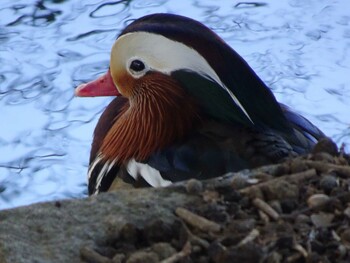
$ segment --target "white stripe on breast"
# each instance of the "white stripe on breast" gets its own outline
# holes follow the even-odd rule
[[[99,189],[101,185],[101,183],[104,178],[109,172],[113,167],[115,164],[115,160],[111,162],[107,161],[104,164],[102,168],[97,176],[95,186],[95,190],[93,194],[94,195],[98,194],[100,192]],[[90,180],[92,172],[103,158],[103,157],[100,153],[98,156],[93,162],[90,166],[88,172],[88,181]]]
[[[141,176],[147,183],[153,187],[163,187],[171,185],[172,183],[171,181],[163,179],[159,171],[152,167],[147,164],[136,162],[134,158],[128,162],[128,163],[126,168],[129,174],[136,180]]]
[[[94,159],[94,160],[92,164],[89,167],[87,176],[87,180],[89,181],[91,177],[92,172],[95,168],[97,164],[101,161],[102,157],[100,154]]]

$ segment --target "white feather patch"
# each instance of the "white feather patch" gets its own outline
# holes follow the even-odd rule
[[[141,176],[147,183],[153,187],[163,187],[171,185],[172,183],[171,181],[163,179],[159,171],[152,167],[147,164],[136,162],[134,158],[132,160],[128,162],[127,167],[126,167],[129,174],[136,180]]]

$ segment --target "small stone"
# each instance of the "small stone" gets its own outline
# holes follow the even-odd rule
[[[313,208],[318,207],[324,204],[330,200],[329,196],[324,194],[314,194],[308,198],[307,203],[309,207],[309,208]]]
[[[296,217],[295,222],[297,224],[311,223],[310,222],[310,218],[309,216],[302,214],[300,214]]]
[[[266,261],[264,262],[269,263],[278,263],[282,262],[283,257],[282,256],[282,255],[276,252],[271,252],[273,253],[270,253],[266,259]]]
[[[261,188],[259,187],[257,187],[253,186],[249,191],[247,197],[250,199],[260,198],[260,199],[264,200],[264,195]],[[243,197],[242,200],[244,200]]]
[[[333,156],[336,156],[338,153],[338,148],[336,144],[329,138],[323,138],[318,141],[318,142],[314,147],[312,151],[313,155],[314,154],[321,152],[324,152],[328,153]]]
[[[134,253],[127,259],[126,263],[146,263],[144,262],[151,263],[155,263],[159,262],[159,258],[157,254],[154,252],[138,251]]]
[[[202,248],[201,247],[197,245],[193,245],[192,248],[192,253],[198,253],[202,251]]]
[[[123,254],[119,254],[119,253],[115,255],[114,256],[112,259],[112,263],[122,263],[124,261],[125,257],[125,255]]]
[[[343,154],[334,158],[335,160],[335,164],[340,165],[345,165],[343,166],[349,165],[349,163],[344,155]]]
[[[307,165],[301,160],[297,159],[295,159],[291,161],[290,166],[291,173],[298,173],[304,171],[308,169]]]
[[[86,247],[82,247],[80,250],[80,256],[84,261],[100,263],[111,263],[111,260],[108,258],[100,254],[92,248]]]
[[[341,258],[345,257],[346,253],[347,255],[347,250],[346,246],[342,245],[339,245],[337,249],[339,256],[339,258]]]
[[[320,182],[320,186],[321,188],[326,194],[330,194],[333,189],[339,186],[339,183],[337,178],[333,176],[329,175],[325,175],[327,176],[323,176]]]
[[[325,162],[328,163],[334,163],[334,158],[331,154],[324,152],[317,152],[319,153],[315,153],[312,157],[312,160]]]
[[[286,181],[280,180],[276,181],[276,182],[268,184],[263,187],[261,187],[262,191],[265,194],[262,196],[265,196],[267,201],[270,200],[276,200],[291,199],[295,199],[299,197],[299,187],[296,185]]]
[[[330,226],[334,218],[334,215],[332,214],[324,213],[320,213],[318,214],[312,214],[311,216],[311,220],[314,225],[314,226],[319,227],[326,227]]]
[[[203,190],[203,183],[200,181],[196,179],[191,179],[187,181],[186,186],[186,191],[191,194],[197,194],[202,192]]]
[[[203,192],[202,195],[203,200],[208,203],[215,203],[219,201],[220,201],[221,198],[219,193],[216,191],[207,190]]]
[[[255,183],[253,180],[253,184],[256,184],[260,182],[265,182],[273,179],[275,177],[273,176],[272,175],[267,173],[262,172],[260,173],[255,174],[254,178],[248,179],[248,182],[251,182],[252,179],[255,179]]]
[[[279,213],[281,213],[279,214],[283,213],[280,201],[278,200],[272,200],[274,201],[270,201],[269,204],[271,207]]]
[[[350,229],[346,229],[341,235],[341,239],[342,241],[348,243],[346,244],[350,244]]]
[[[272,176],[276,177],[288,174],[290,174],[290,166],[284,163],[284,164],[279,165],[271,174],[272,174]]]
[[[160,242],[160,243],[153,244],[151,248],[153,252],[155,252],[158,256],[160,260],[162,260],[171,256],[177,252],[169,243],[164,242]]]
[[[350,207],[347,207],[344,211],[343,213],[350,219]]]
[[[232,179],[231,183],[233,188],[236,189],[241,189],[249,185],[247,176],[239,175],[235,175]]]

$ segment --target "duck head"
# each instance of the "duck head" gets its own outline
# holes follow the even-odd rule
[[[273,94],[240,56],[217,35],[204,25],[192,19],[177,15],[167,14],[154,14],[137,19],[125,28],[117,38],[112,48],[110,60],[110,67],[107,73],[96,80],[89,83],[80,85],[76,90],[76,96],[121,96],[127,99],[119,111],[101,144],[103,155],[123,161],[134,156],[139,159],[145,158],[152,152],[180,139],[201,122],[201,118],[211,118],[221,121],[261,129],[269,128],[283,132],[288,132],[291,128]],[[124,149],[122,153],[119,149]]]

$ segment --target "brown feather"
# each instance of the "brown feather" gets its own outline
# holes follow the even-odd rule
[[[129,98],[129,107],[124,107],[119,114],[117,119],[104,138],[100,151],[104,158],[122,163],[132,158],[138,160],[142,160],[146,158],[152,153],[182,138],[199,123],[199,118],[198,109],[196,105],[174,79],[161,73],[149,73],[134,82],[131,95]]]
[[[108,132],[115,122],[117,117],[124,109],[129,107],[129,102],[127,98],[121,96],[115,98],[107,107],[104,111],[99,119],[94,131],[94,137],[90,154],[90,165],[94,161],[98,154],[100,150],[103,140]]]

